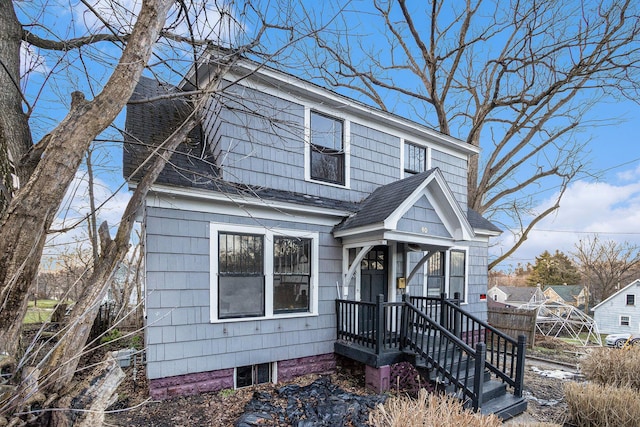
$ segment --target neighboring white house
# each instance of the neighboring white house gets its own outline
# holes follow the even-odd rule
[[[629,333],[640,333],[640,279],[637,279],[631,283],[594,307],[594,318],[598,326],[600,333],[607,334],[628,332]]]
[[[518,307],[521,305],[531,303],[538,303],[545,300],[545,297],[539,286],[535,287],[500,286],[496,285],[487,291],[487,298],[492,301],[514,307]]]

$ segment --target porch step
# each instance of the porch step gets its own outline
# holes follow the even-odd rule
[[[491,372],[485,369],[483,372],[483,395],[481,409],[481,413],[486,414],[494,413],[502,419],[507,420],[525,411],[527,407],[527,401],[522,397],[516,397],[507,391],[507,385],[503,382],[492,378]],[[469,376],[466,381],[469,386],[473,385],[475,371],[474,366],[475,364],[473,360],[466,359],[459,362],[454,362],[452,366],[449,358],[447,365],[453,372],[457,371],[459,364],[461,373],[466,371],[468,365]],[[433,381],[439,376],[438,371],[431,363],[427,363],[423,358],[416,358],[415,365],[423,375]],[[456,387],[452,384],[444,383],[444,392],[456,395]]]
[[[510,393],[506,393],[501,396],[496,397],[488,401],[484,402],[481,408],[481,413],[486,415],[494,413],[504,421],[508,420],[526,411],[527,407],[527,403],[524,397],[517,397]]]

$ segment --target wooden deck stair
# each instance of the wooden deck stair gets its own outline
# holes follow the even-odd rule
[[[347,331],[340,329],[346,319],[357,320],[360,312],[351,305],[364,303],[341,300],[336,301],[338,317],[338,340],[335,352],[376,367],[404,360],[412,362],[424,377],[436,383],[441,389],[462,399],[467,406],[484,414],[493,413],[506,420],[525,411],[528,404],[522,395],[524,371],[525,337],[514,340],[482,321],[461,310],[455,303],[441,295],[441,299],[414,298],[410,301],[403,299],[403,303],[386,303],[380,298],[377,303],[367,303],[362,307],[375,322],[374,329],[367,332],[366,339],[358,339],[357,327]]]

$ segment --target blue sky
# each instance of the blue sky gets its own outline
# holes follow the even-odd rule
[[[502,263],[500,269],[513,269],[519,263],[533,262],[535,256],[546,250],[570,253],[578,239],[597,233],[602,238],[640,244],[640,232],[635,231],[640,220],[640,145],[636,141],[636,129],[640,119],[640,106],[630,101],[621,101],[597,106],[590,115],[595,119],[606,117],[616,124],[589,128],[575,136],[590,141],[588,147],[591,152],[589,169],[594,172],[594,177],[586,177],[573,183],[565,194],[560,210],[539,224],[519,250],[508,260]],[[91,67],[91,78],[82,77],[82,60],[90,59],[71,56],[61,76],[59,90],[42,93],[39,105],[47,105],[44,101],[51,101],[58,109],[44,108],[35,112],[44,119],[42,126],[33,120],[36,139],[49,129],[53,120],[62,118],[67,109],[58,107],[68,103],[70,90],[79,88],[90,94],[90,83],[99,87],[109,75],[103,70]],[[98,201],[107,203],[100,211],[100,219],[107,219],[111,225],[116,225],[129,196],[125,187],[112,197],[112,192],[123,184],[120,169],[121,155],[119,145],[103,142],[99,144],[99,156],[103,159],[98,178]],[[59,14],[50,2],[45,17],[59,27],[60,32],[72,37],[84,34],[87,26],[99,25],[83,9],[76,8],[73,13],[68,12],[68,4],[60,3]],[[85,194],[86,180],[81,170],[63,206],[71,208],[54,226],[63,227],[88,213],[88,203]],[[48,70],[59,70],[61,66],[47,58],[30,77],[33,88]],[[552,202],[555,189],[540,188],[540,210]],[[117,51],[103,45],[97,50],[105,55],[101,59],[117,59]],[[82,229],[77,235],[57,240],[84,239]],[[491,254],[497,254],[503,249],[499,244],[491,248]],[[105,138],[118,137],[118,133],[112,129]],[[510,237],[506,232],[502,238],[508,246]],[[71,84],[61,82],[72,74]],[[30,60],[39,58],[35,54],[24,56]],[[118,122],[121,127],[124,120],[122,114]],[[19,3],[24,7],[28,10],[29,3]],[[362,15],[362,23],[366,24],[366,15]]]
[[[640,119],[640,106],[629,100],[615,103],[600,105],[592,113],[596,115],[621,118],[619,123],[591,128],[583,132],[584,137],[591,139],[587,148],[591,151],[590,160],[590,168],[597,176],[584,178],[572,183],[563,198],[560,209],[537,225],[521,248],[499,266],[507,271],[515,268],[518,263],[534,262],[534,258],[545,250],[553,251],[559,250],[567,254],[575,250],[575,245],[580,239],[597,234],[602,239],[640,245],[640,162],[640,145],[638,140]],[[550,192],[540,207],[552,205],[554,192]],[[497,246],[490,249],[493,254],[500,253],[501,247]],[[510,237],[506,233],[501,237],[509,241]]]

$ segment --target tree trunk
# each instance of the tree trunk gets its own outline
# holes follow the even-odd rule
[[[111,353],[108,353],[104,360],[93,372],[88,378],[74,385],[58,402],[58,409],[52,413],[50,427],[86,427],[103,426],[104,412],[117,398],[116,389],[126,376]]]
[[[13,6],[13,2],[9,0],[0,0],[0,56],[2,63],[0,70],[0,111],[0,177],[0,217],[8,206],[8,202],[13,193],[11,171],[12,171],[11,162],[7,154],[10,155],[13,165],[17,166],[20,161],[28,152],[32,145],[32,141],[27,116],[24,112],[22,104],[23,100],[20,85],[20,51],[22,32],[22,28],[16,16]],[[15,169],[20,185],[25,185],[35,165],[29,167],[16,167]]]
[[[166,0],[147,0],[143,4],[139,17],[119,63],[103,90],[92,102],[86,102],[82,94],[74,93],[70,111],[63,121],[45,138],[47,142],[43,157],[26,185],[22,186],[12,200],[0,225],[0,302],[0,352],[15,356],[23,317],[26,311],[29,287],[35,278],[46,235],[64,196],[67,188],[74,176],[91,141],[114,120],[131,95],[161,30],[171,1]]]

